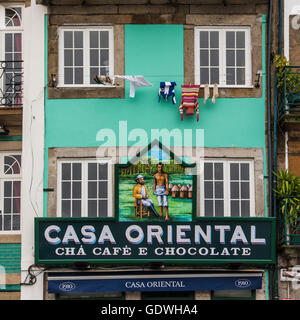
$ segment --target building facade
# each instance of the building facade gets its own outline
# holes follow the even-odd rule
[[[35,202],[23,200],[28,211],[23,221],[22,258],[22,282],[32,285],[22,286],[22,299],[72,299],[76,298],[151,299],[168,297],[194,299],[240,298],[264,300],[270,299],[270,278],[275,260],[275,218],[271,217],[268,209],[267,150],[266,143],[267,51],[268,5],[261,1],[195,1],[177,1],[173,4],[138,1],[107,3],[103,1],[61,1],[36,3],[41,13],[39,38],[45,46],[40,65],[45,72],[43,83],[45,90],[44,114],[37,112],[36,130],[43,128],[44,135],[37,135],[30,163],[39,163],[34,182],[43,181],[43,197],[37,193]],[[39,161],[43,149],[43,166]]]

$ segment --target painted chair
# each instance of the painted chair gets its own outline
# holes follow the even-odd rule
[[[149,208],[148,208],[144,206],[143,205],[141,200],[138,205],[138,203],[137,202],[135,198],[134,204],[135,210],[135,214],[136,216],[140,216],[141,219],[144,215],[147,215],[149,218]]]

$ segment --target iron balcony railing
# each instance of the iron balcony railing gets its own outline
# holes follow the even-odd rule
[[[279,214],[279,221],[280,229],[279,227],[280,235],[279,233],[280,244],[291,245],[300,245],[300,209],[296,209],[294,199],[286,198],[280,202],[280,208],[281,212]]]
[[[280,91],[280,114],[282,115],[288,113],[294,114],[300,112],[300,66],[285,66],[284,71],[282,82],[284,82],[281,84],[282,88]]]
[[[23,61],[19,60],[15,60],[13,61],[0,61],[0,107],[23,107]]]

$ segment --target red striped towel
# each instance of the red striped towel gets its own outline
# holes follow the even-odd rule
[[[197,121],[199,121],[199,113],[198,100],[198,96],[200,85],[181,85],[182,91],[182,98],[181,103],[179,107],[179,111],[181,116],[181,120],[183,120],[183,108],[187,108],[185,110],[186,115],[193,115],[194,113],[194,109],[196,109],[197,117]]]

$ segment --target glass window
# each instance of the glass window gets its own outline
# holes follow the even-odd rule
[[[200,191],[201,195],[200,199],[201,207],[201,215],[209,217],[227,216],[238,217],[248,217],[254,215],[254,193],[253,164],[251,161],[207,160],[203,162],[203,172],[200,178],[201,187]]]
[[[205,85],[206,84],[212,85],[217,84],[221,86],[242,86],[251,85],[251,71],[250,44],[250,29],[248,28],[235,29],[231,28],[212,28],[208,29],[204,27],[197,27],[195,30],[195,47],[195,80],[197,84]]]
[[[58,215],[65,217],[106,217],[111,216],[110,209],[110,174],[111,176],[109,162],[85,161],[82,160],[77,162],[73,161],[65,162],[66,161],[60,163],[59,188],[59,201],[58,206],[59,210]]]
[[[214,300],[256,300],[256,294],[255,290],[219,290],[215,291],[212,291],[211,296],[213,301]]]
[[[113,74],[113,61],[112,57],[113,45],[112,36],[113,28],[104,28],[90,29],[89,28],[76,30],[68,29],[61,29],[60,36],[60,59],[63,61],[60,63],[61,75],[59,81],[59,85],[70,86],[84,86],[97,85],[94,79],[95,76],[108,76]]]

